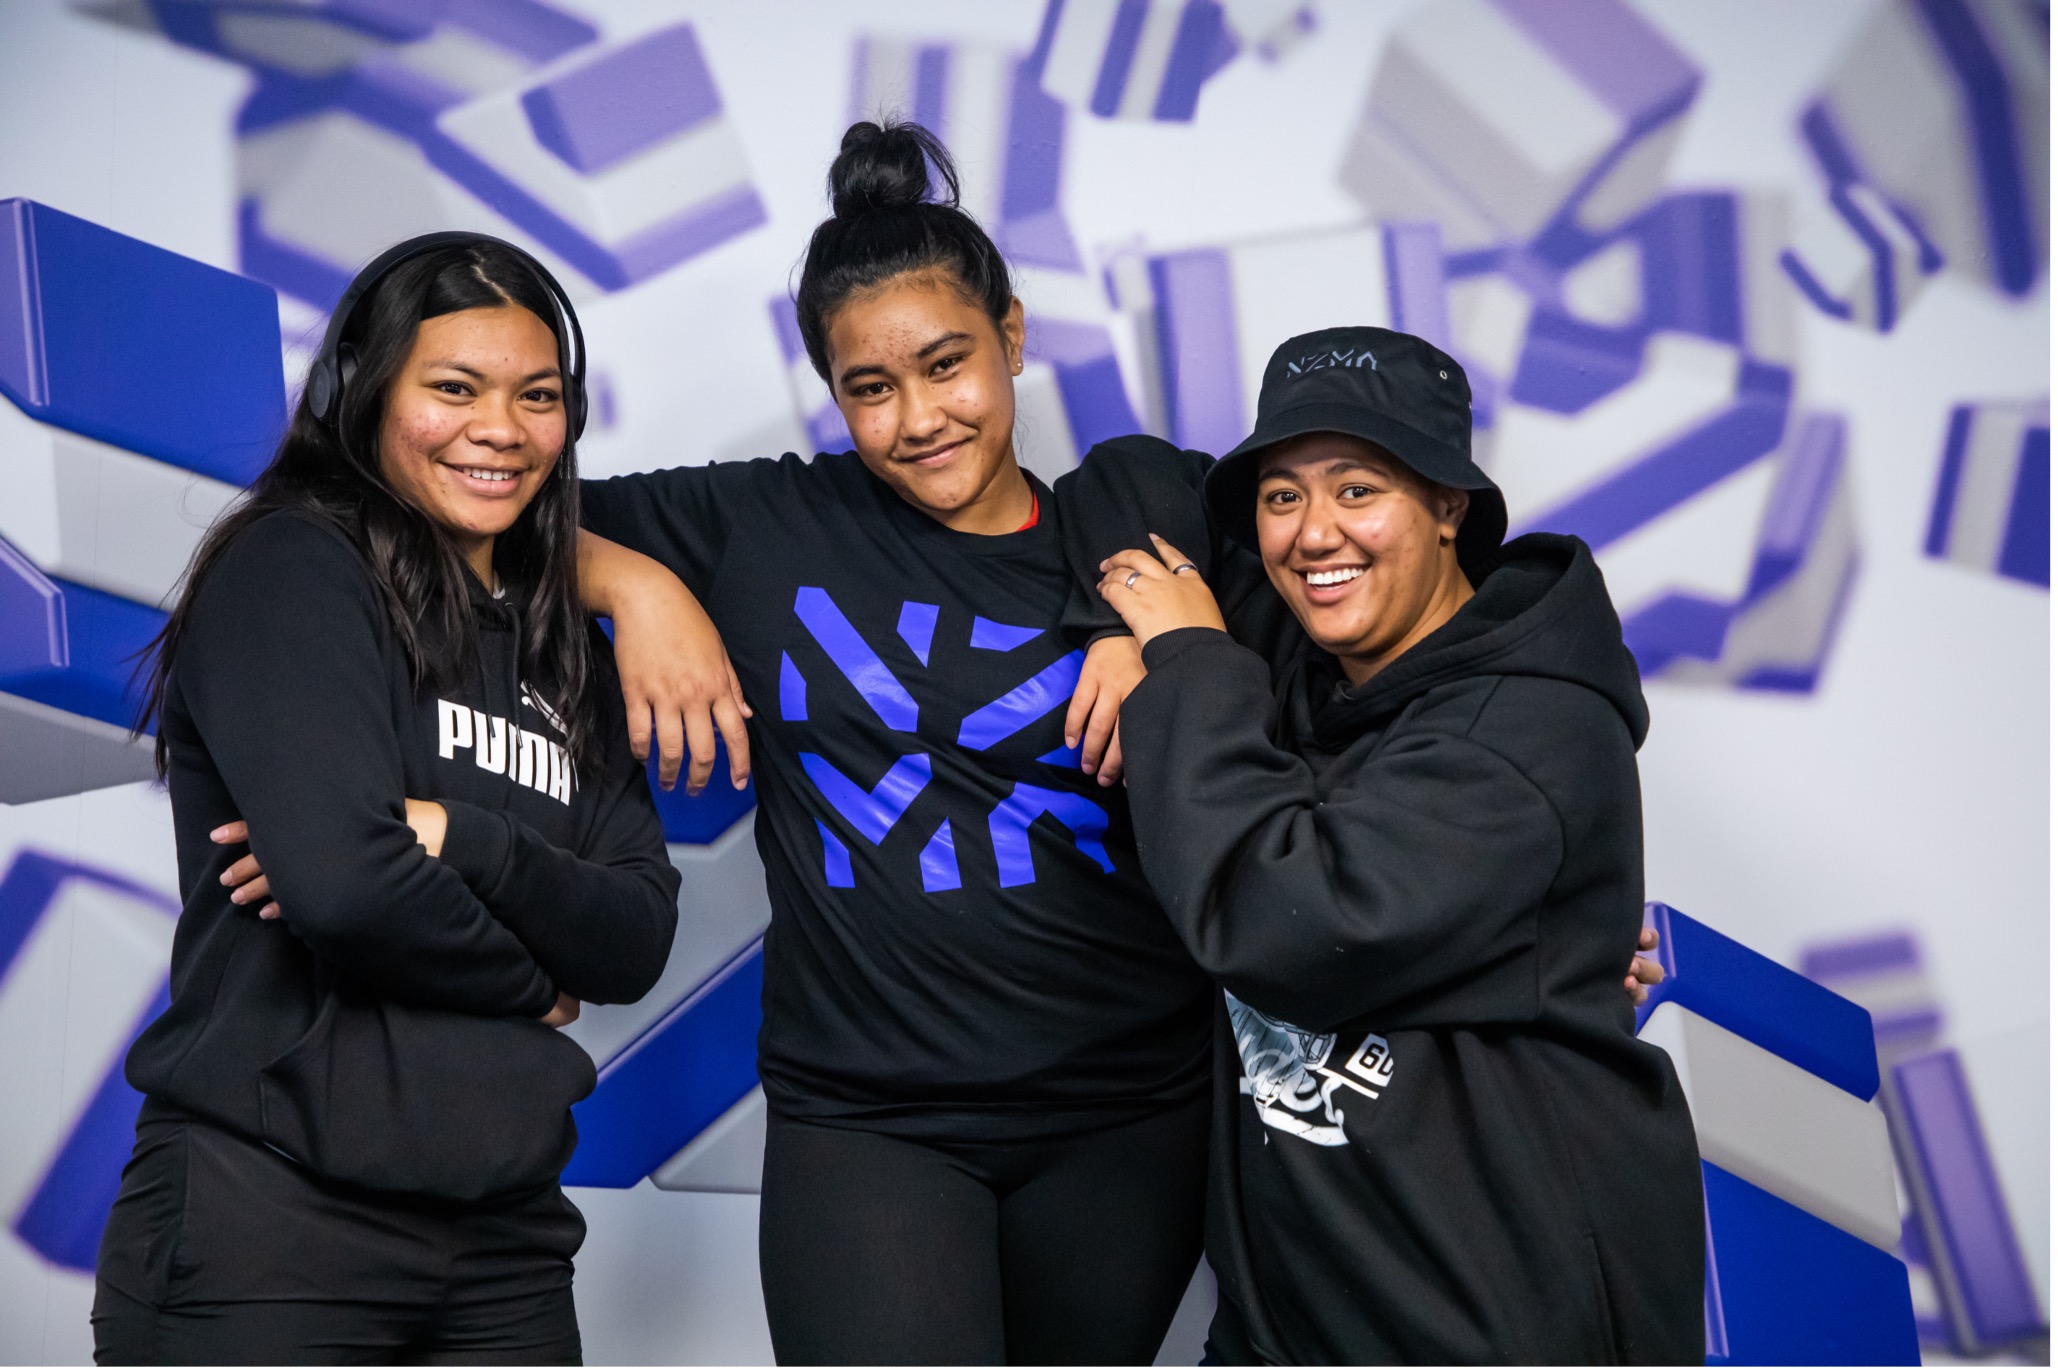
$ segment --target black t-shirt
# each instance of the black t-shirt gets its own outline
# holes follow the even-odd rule
[[[910,507],[849,453],[671,469],[584,485],[586,526],[671,567],[712,614],[755,711],[750,733],[760,808],[756,831],[771,896],[759,1069],[770,1101],[788,1116],[924,1135],[996,1135],[1068,1127],[1193,1097],[1205,1088],[1211,986],[1182,949],[1142,877],[1122,788],[1101,789],[1064,747],[1063,720],[1084,656],[1059,630],[1072,588],[1052,494],[1033,479],[1042,515],[1034,527],[998,537],[958,533]]]

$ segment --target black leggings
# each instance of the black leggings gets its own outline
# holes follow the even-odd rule
[[[1201,1255],[1209,1102],[1206,1097],[1134,1123],[1050,1139],[978,1143],[917,1141],[770,1117],[760,1219],[761,1273],[774,1352],[781,1364],[1149,1364],[1159,1348]]]
[[[143,1125],[102,1242],[92,1320],[98,1364],[577,1364],[581,1350],[573,1299],[571,1258],[584,1238],[584,1220],[557,1188],[496,1207],[441,1205],[337,1190],[263,1146],[201,1123],[172,1122]]]

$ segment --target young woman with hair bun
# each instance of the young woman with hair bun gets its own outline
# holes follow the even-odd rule
[[[959,206],[949,153],[918,125],[851,126],[828,177],[833,211],[811,238],[795,302],[808,353],[850,427],[855,451],[665,470],[585,484],[581,581],[589,607],[612,616],[633,727],[676,759],[684,729],[696,758],[688,786],[705,782],[719,726],[738,782],[754,757],[759,801],[756,831],[771,896],[759,1069],[770,1108],[760,1224],[761,1267],[773,1347],[783,1363],[1149,1363],[1158,1348],[1201,1252],[1212,994],[1144,883],[1111,742],[1114,706],[1140,675],[1140,653],[1126,636],[1079,646],[1115,615],[1082,591],[1065,554],[1064,502],[1016,461],[1014,378],[1022,369],[1023,313],[996,245]]]

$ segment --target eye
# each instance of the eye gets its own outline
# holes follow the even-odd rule
[[[549,388],[537,388],[524,393],[523,399],[530,403],[545,406],[550,406],[556,404],[560,398],[558,392]]]
[[[938,360],[931,368],[931,374],[939,376],[947,374],[956,368],[964,359],[963,354],[956,354]]]
[[[441,393],[452,396],[460,397],[469,395],[471,391],[469,386],[462,382],[453,380],[444,380],[431,383],[431,388]]]
[[[1300,496],[1296,490],[1281,488],[1265,492],[1262,497],[1262,501],[1268,508],[1281,509],[1299,501]]]
[[[1352,483],[1343,487],[1339,492],[1339,496],[1344,499],[1362,499],[1371,497],[1375,492],[1371,486],[1361,483]]]
[[[860,384],[850,389],[849,393],[855,398],[861,400],[874,399],[884,395],[888,387],[884,382],[874,381]]]

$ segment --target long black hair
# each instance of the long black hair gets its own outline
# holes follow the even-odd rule
[[[380,279],[352,310],[345,337],[357,360],[331,425],[317,418],[303,394],[275,456],[237,504],[209,530],[186,573],[177,603],[150,649],[139,730],[160,713],[199,589],[226,550],[244,530],[273,513],[292,509],[339,529],[363,553],[406,655],[416,689],[454,684],[477,658],[465,560],[440,525],[398,493],[380,470],[379,437],[390,390],[425,320],[473,308],[521,307],[543,320],[557,339],[561,383],[571,383],[570,351],[555,297],[531,260],[499,243],[481,240],[441,247],[403,261]],[[574,761],[590,757],[597,716],[595,664],[587,617],[578,598],[576,569],[579,516],[575,442],[568,425],[564,448],[552,472],[512,526],[495,540],[493,564],[511,591],[520,590],[522,670],[563,722]],[[168,772],[168,748],[160,728],[154,753],[160,779]]]
[[[828,381],[827,321],[850,296],[908,272],[941,271],[1000,328],[1013,302],[1013,288],[1007,263],[987,232],[959,206],[959,180],[952,157],[939,139],[923,126],[907,121],[861,122],[849,126],[827,177],[833,215],[816,227],[809,244],[795,298],[799,328],[812,365]]]

